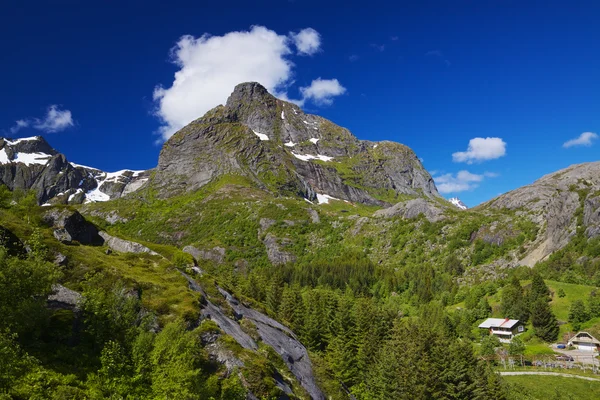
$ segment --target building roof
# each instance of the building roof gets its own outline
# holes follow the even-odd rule
[[[492,328],[506,328],[511,329],[519,323],[519,320],[499,318],[489,318],[479,325],[479,328],[483,328],[487,329]]]
[[[575,343],[587,343],[591,344],[600,345],[600,341],[595,338],[590,334],[582,331],[583,332],[579,332],[572,338],[569,341],[570,344]]]

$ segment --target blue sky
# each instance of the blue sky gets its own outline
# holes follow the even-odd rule
[[[56,0],[3,3],[0,15],[0,49],[3,55],[0,67],[0,135],[18,137],[41,134],[72,161],[110,171],[126,168],[143,169],[154,167],[161,147],[154,142],[188,120],[198,110],[221,103],[237,77],[254,76],[279,95],[304,102],[303,109],[323,116],[351,130],[360,139],[400,141],[414,149],[448,197],[459,196],[469,207],[530,182],[545,174],[575,163],[599,160],[600,139],[589,133],[567,149],[562,144],[587,132],[600,133],[600,3],[593,1],[448,1],[389,2],[257,1],[253,2],[139,1],[102,2]],[[191,76],[174,89],[174,75],[179,71]]]

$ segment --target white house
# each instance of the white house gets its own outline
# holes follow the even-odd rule
[[[600,342],[590,334],[586,332],[579,332],[572,338],[568,341],[568,345],[573,346],[580,350],[591,351],[597,351],[600,346]]]
[[[517,335],[525,331],[525,327],[519,320],[498,318],[489,318],[479,325],[479,328],[489,330],[489,334],[495,336],[499,338],[501,342],[508,343]]]

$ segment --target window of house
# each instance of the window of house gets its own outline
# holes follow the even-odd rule
[[[519,327],[518,325],[518,332],[520,332],[520,333],[524,331],[524,326],[520,325]]]

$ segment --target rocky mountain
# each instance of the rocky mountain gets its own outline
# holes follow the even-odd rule
[[[459,198],[455,197],[451,198],[448,201],[460,209],[465,210],[468,208]]]
[[[310,201],[324,201],[329,197],[358,203],[378,205],[392,204],[403,198],[422,196],[433,199],[440,197],[430,174],[424,169],[415,153],[409,148],[399,143],[360,141],[347,130],[321,117],[304,113],[297,105],[277,99],[258,83],[243,83],[236,87],[224,106],[217,107],[179,131],[165,143],[161,152],[156,173],[150,182],[163,196],[167,197],[196,190],[224,175],[241,175],[251,180],[259,187],[277,194],[300,196]]]
[[[580,231],[589,239],[600,236],[600,161],[582,164],[574,165],[543,177],[531,184],[509,192],[477,207],[479,209],[513,210],[532,219],[541,229],[535,243],[531,246],[532,250],[519,263],[531,266],[567,245],[572,238]]]
[[[38,204],[77,204],[115,199],[139,189],[148,179],[150,171],[141,171],[123,170],[112,173],[108,173],[95,168],[79,165],[68,161],[65,155],[61,154],[50,146],[42,136],[11,140],[6,138],[0,138],[0,184],[4,184],[11,190],[19,189],[26,190],[32,189],[36,192]]]

